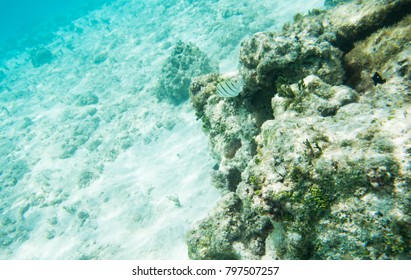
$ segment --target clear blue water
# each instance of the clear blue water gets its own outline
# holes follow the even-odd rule
[[[52,39],[52,32],[57,30],[61,26],[68,24],[75,19],[84,15],[88,12],[97,8],[104,4],[112,2],[112,0],[72,0],[68,1],[64,0],[0,0],[0,48],[3,52],[0,57],[5,55],[4,51],[10,53],[11,49],[18,50],[38,44]]]

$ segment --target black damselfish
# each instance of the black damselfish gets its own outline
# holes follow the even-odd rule
[[[374,86],[376,86],[378,84],[384,84],[386,81],[386,79],[383,79],[379,73],[377,72],[376,71],[372,77],[373,83],[374,81]]]

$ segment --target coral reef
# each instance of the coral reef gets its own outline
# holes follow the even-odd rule
[[[36,68],[48,63],[50,63],[53,59],[54,58],[52,53],[47,49],[41,48],[39,49],[31,50],[30,55],[32,65]]]
[[[207,218],[190,231],[187,236],[187,241],[189,248],[189,257],[192,259],[222,259],[257,258],[263,256],[265,253],[264,241],[272,227],[267,218],[257,216],[250,208],[245,207],[235,193],[230,192],[221,199],[218,206],[214,212]]]
[[[209,135],[213,156],[220,161],[213,178],[213,184],[227,193],[209,217],[198,223],[187,236],[190,257],[196,259],[256,258],[283,259],[411,259],[411,208],[411,122],[409,116],[411,108],[409,58],[409,9],[404,9],[406,1],[357,1],[353,9],[353,3],[341,4],[327,11],[311,11],[307,16],[297,15],[292,25],[286,25],[282,31],[258,33],[242,44],[240,59],[241,67],[240,72],[246,82],[244,91],[236,98],[221,98],[216,93],[216,85],[225,78],[218,75],[207,75],[194,79],[190,87],[190,97],[198,118],[202,120],[204,131]],[[372,76],[376,72],[382,74],[381,83],[375,83]],[[258,251],[252,245],[258,242]]]
[[[344,61],[348,73],[350,73],[348,83],[358,90],[363,91],[372,87],[372,82],[370,78],[377,70],[385,80],[394,80],[398,75],[408,80],[411,80],[411,58],[409,49],[411,34],[411,16],[408,16],[396,25],[380,29],[365,39],[356,43],[354,48],[345,56]],[[391,38],[387,41],[385,38]]]
[[[187,100],[189,96],[189,88],[192,78],[204,74],[217,71],[217,68],[204,53],[199,50],[194,44],[178,41],[171,54],[164,64],[162,70],[162,75],[158,83],[155,93],[156,97],[161,101],[166,101],[172,104],[177,105]]]
[[[280,223],[283,231],[280,235],[286,246],[277,250],[276,257],[288,259],[304,259],[308,258],[329,259],[353,259],[404,258],[403,251],[408,250],[409,235],[397,228],[398,224],[406,225],[404,220],[408,215],[409,198],[397,197],[397,193],[407,192],[407,185],[406,181],[410,171],[399,172],[407,168],[408,160],[404,166],[394,151],[401,148],[394,145],[388,127],[384,122],[390,118],[385,109],[372,106],[368,97],[361,99],[357,103],[355,91],[345,86],[337,86],[331,87],[314,76],[308,76],[303,83],[304,93],[302,98],[286,101],[287,97],[275,96],[272,101],[274,109],[274,119],[264,123],[256,140],[258,145],[257,154],[242,174],[243,179],[237,190],[239,197],[248,203],[259,215],[271,217],[273,224]],[[390,233],[383,237],[402,249],[395,252],[390,249],[380,247],[382,242],[375,242],[374,235],[379,234],[376,223],[384,224],[388,219],[392,226],[383,230]],[[319,108],[338,108],[332,115],[325,114]],[[403,115],[391,116],[393,123],[405,121]],[[331,94],[323,99],[319,97],[319,92]],[[287,239],[299,236],[297,243]],[[373,215],[377,212],[382,213],[381,217]]]
[[[335,39],[331,41],[341,48],[344,47],[352,47],[354,42],[364,39],[381,28],[389,26],[398,22],[406,15],[411,13],[411,6],[409,0],[386,0],[374,1],[355,1],[342,5],[338,6],[327,14],[323,21],[325,29],[335,30]],[[346,51],[349,49],[343,49]]]
[[[83,107],[81,106],[93,105],[97,104],[99,99],[98,98],[96,95],[91,92],[87,92],[87,93],[80,95],[77,96],[77,100],[76,105],[79,106]]]
[[[210,134],[210,141],[211,151],[214,157],[220,160],[219,169],[214,172],[213,177],[217,187],[226,190],[235,191],[237,184],[242,180],[240,175],[247,163],[255,153],[255,146],[253,138],[258,132],[258,112],[255,111],[253,106],[246,100],[234,98],[222,98],[216,94],[216,85],[225,79],[215,74],[195,78],[190,87],[190,93],[192,104],[196,111],[197,118],[201,118],[203,126],[203,130]]]
[[[241,72],[246,82],[247,87],[251,93],[260,90],[267,91],[272,89],[277,79],[281,77],[288,79],[293,82],[296,82],[309,74],[316,74],[326,81],[338,84],[342,83],[344,77],[344,73],[341,62],[342,51],[332,46],[331,43],[320,37],[323,27],[317,22],[307,24],[303,18],[301,25],[307,27],[302,30],[294,31],[290,34],[278,35],[274,33],[259,33],[255,35],[249,40],[243,42],[240,57],[240,61],[242,65]]]

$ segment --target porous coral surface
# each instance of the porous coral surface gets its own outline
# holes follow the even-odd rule
[[[175,105],[178,105],[187,100],[189,96],[189,88],[192,78],[199,75],[217,71],[217,67],[211,63],[210,59],[196,46],[192,43],[185,43],[181,41],[178,41],[174,48],[172,53],[163,65],[161,78],[160,79],[155,93],[158,99],[166,101]]]

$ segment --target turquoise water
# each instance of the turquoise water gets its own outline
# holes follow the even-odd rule
[[[240,41],[258,32],[278,29],[296,13],[323,6],[323,1],[295,1],[294,5],[289,5],[289,1],[237,1],[235,8],[232,1],[167,1],[163,0],[143,1],[2,1],[0,43],[5,54],[0,64],[0,208],[1,215],[0,242],[0,259],[184,259],[188,257],[184,237],[193,222],[206,216],[220,197],[220,193],[211,187],[210,173],[216,162],[210,156],[207,139],[188,102],[175,106],[156,100],[152,94],[162,73],[162,67],[177,41],[192,42],[216,64],[221,72],[237,70]]]
[[[21,50],[34,44],[43,44],[53,39],[53,34],[58,28],[69,24],[74,20],[103,5],[112,2],[111,0],[89,0],[85,1],[79,0],[66,1],[62,0],[40,0],[36,1],[28,0],[4,0],[0,2],[0,50],[2,50],[1,59],[7,54],[3,52],[12,53],[12,51]]]

